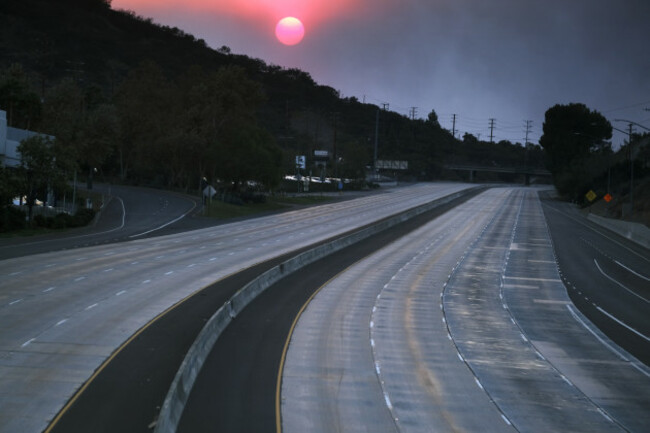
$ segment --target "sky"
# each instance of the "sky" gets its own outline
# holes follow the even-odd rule
[[[450,130],[455,113],[457,135],[468,132],[486,141],[490,136],[490,119],[494,119],[494,141],[525,142],[526,121],[530,121],[529,142],[537,142],[541,135],[545,111],[556,104],[582,103],[604,115],[617,128],[627,131],[628,123],[614,119],[623,119],[650,127],[650,97],[650,0],[211,0],[112,0],[112,8],[130,10],[157,23],[177,27],[203,40],[214,49],[227,46],[235,53],[261,59],[268,63],[288,68],[296,67],[310,74],[317,83],[335,88],[345,97],[351,97],[380,106],[387,103],[390,110],[409,116],[415,106],[416,117],[425,118],[433,108],[442,126]],[[304,25],[304,37],[298,45],[285,46],[275,38],[276,22],[287,16],[297,17]],[[615,130],[613,144],[616,149],[627,136]],[[637,132],[646,131],[635,125]]]

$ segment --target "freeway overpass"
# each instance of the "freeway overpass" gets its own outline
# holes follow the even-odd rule
[[[548,170],[528,167],[515,167],[493,166],[463,165],[464,164],[451,164],[444,167],[445,169],[459,171],[465,171],[469,172],[469,181],[474,182],[477,172],[504,173],[515,174],[524,176],[524,184],[529,186],[532,177],[541,177],[546,178],[550,181],[552,175]]]

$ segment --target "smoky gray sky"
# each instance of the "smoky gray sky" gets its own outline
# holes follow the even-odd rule
[[[283,0],[201,0],[185,1],[113,0],[113,8],[132,10],[159,23],[178,27],[204,40],[215,49],[227,45],[234,53],[248,55],[283,67],[297,67],[309,73],[317,82],[338,89],[344,97],[353,96],[374,104],[388,103],[391,110],[408,116],[412,107],[417,107],[417,116],[424,118],[434,108],[443,127],[452,128],[452,115],[456,114],[456,129],[461,134],[468,132],[488,140],[490,118],[495,119],[494,140],[524,141],[526,120],[533,121],[529,141],[536,142],[541,134],[545,111],[553,105],[580,102],[602,113],[616,128],[627,129],[627,124],[613,119],[628,119],[650,128],[650,88],[650,0],[348,0],[311,1]],[[273,35],[277,18],[288,15],[297,16],[305,25],[305,37],[299,45],[283,46]],[[626,136],[617,132],[612,141],[617,148]]]

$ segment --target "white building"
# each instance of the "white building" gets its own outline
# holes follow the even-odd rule
[[[6,126],[7,124],[6,111],[0,110],[0,163],[5,167],[15,167],[19,166],[21,162],[21,158],[20,154],[17,150],[18,144],[23,140],[39,134],[35,132]]]

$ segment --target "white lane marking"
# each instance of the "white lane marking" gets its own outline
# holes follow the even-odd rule
[[[196,206],[196,203],[193,203],[193,205],[191,209],[177,218],[162,225],[156,228],[137,234],[136,234],[129,236],[129,238],[133,238],[143,236],[166,227],[169,225],[174,223],[180,220],[193,211]]]
[[[116,296],[121,296],[121,295],[126,293],[127,291],[125,290],[123,290],[121,291],[117,293],[116,292]]]
[[[98,306],[98,303],[94,303],[96,304],[93,304],[85,308],[85,310],[89,310],[94,308]]]
[[[149,279],[145,280],[141,283],[143,284],[147,284],[151,282],[151,280]]]
[[[46,293],[51,291],[55,289],[55,286],[51,286],[53,287],[50,287],[46,289],[43,290],[43,293]]]
[[[618,323],[647,341],[650,342],[650,337],[648,337],[623,322],[600,307],[596,307],[597,309],[598,310],[610,318]]]
[[[209,259],[210,262],[218,260],[217,259],[217,257],[213,257]]]
[[[82,276],[77,278],[73,281],[78,282],[83,280],[87,277],[84,276]]]
[[[387,406],[391,411],[393,408],[393,407],[389,398],[388,394],[385,391],[384,394],[384,398]]]
[[[187,268],[191,268],[196,266],[196,263],[193,263],[189,265],[188,264]]]
[[[24,299],[20,298],[22,299],[15,300],[9,303],[10,304],[7,304],[11,306],[21,302]]]
[[[21,347],[23,347],[23,348],[32,343],[35,339],[36,338],[31,338],[31,339],[22,344]]]
[[[170,275],[174,273],[174,271],[169,271],[165,273],[166,276]]]
[[[19,275],[24,271],[15,271],[17,272],[13,272],[7,275],[11,276],[14,276]]]
[[[610,422],[614,422],[613,421],[602,409],[597,407],[597,411]]]
[[[624,285],[605,273],[601,268],[598,263],[596,259],[594,259],[594,262],[601,274],[607,278],[627,291],[633,295],[636,296],[641,299],[647,303],[650,303],[650,300],[647,299],[636,293],[632,290],[628,288]]]
[[[114,268],[109,268],[107,269],[106,269],[102,272],[110,272],[114,270]]]
[[[511,426],[512,425],[510,421],[508,419],[504,414],[501,414],[501,416],[505,423],[509,426]]]
[[[460,353],[458,351],[457,355],[460,361],[463,362],[464,362],[464,360]]]
[[[67,322],[69,320],[67,319],[62,319],[64,320],[59,320],[61,321],[57,322],[55,326],[59,326]]]
[[[130,265],[135,265],[139,263],[139,261],[135,261],[130,263],[132,264]]]
[[[573,386],[573,385],[564,375],[560,374],[561,378],[568,384],[571,386]]]
[[[478,379],[476,378],[474,378],[475,382],[480,389],[483,390],[484,390],[484,389],[482,385]]]
[[[607,235],[605,232],[598,230],[592,226],[588,225],[576,218],[552,206],[547,203],[543,203],[543,205],[560,214],[593,231],[612,242],[625,249],[645,261],[650,262],[648,258],[633,250]]]
[[[641,278],[647,280],[645,281],[650,281],[650,278],[647,277],[638,273],[619,262],[620,261],[614,260],[614,262],[628,271]]]
[[[629,361],[622,353],[617,350],[607,342],[604,340],[597,334],[577,315],[573,309],[572,305],[566,304],[567,308],[576,321],[579,323],[606,347],[624,361]]]

